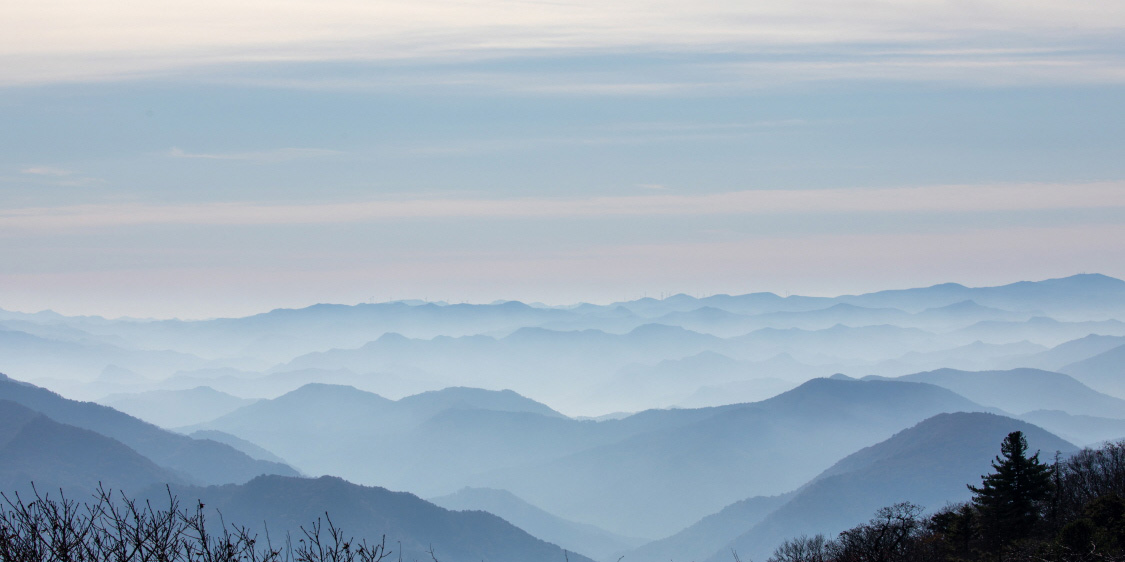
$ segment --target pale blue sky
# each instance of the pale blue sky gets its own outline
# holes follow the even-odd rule
[[[831,294],[951,281],[987,284],[1096,271],[1125,277],[1125,10],[1098,2],[1031,2],[1017,7],[1001,2],[659,2],[632,0],[608,8],[592,2],[329,2],[304,4],[155,3],[144,8],[108,1],[100,9],[62,0],[47,6],[7,6],[0,20],[0,309],[194,317],[249,313],[280,306],[393,299],[603,301],[657,294],[771,291]]]

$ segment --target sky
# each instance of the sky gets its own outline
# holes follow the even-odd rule
[[[1096,1],[621,0],[611,3],[582,0],[167,2],[49,0],[0,4],[0,309],[114,316],[201,318],[250,314],[280,307],[409,299],[481,302],[507,298],[550,303],[608,302],[645,296],[757,292],[830,295],[948,282],[989,285],[1091,272],[1125,276],[1125,3]]]

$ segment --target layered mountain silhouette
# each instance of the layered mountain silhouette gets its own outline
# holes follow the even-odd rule
[[[1125,323],[1115,320],[1069,322],[1047,317],[1037,316],[1025,321],[983,321],[950,334],[964,339],[980,340],[990,343],[1007,343],[1025,340],[1044,345],[1055,346],[1092,334],[1102,334],[1116,336],[1125,336]]]
[[[714,562],[728,561],[732,548],[743,557],[765,559],[782,540],[804,534],[833,534],[865,521],[878,508],[907,500],[935,511],[950,502],[965,501],[971,496],[966,484],[979,484],[981,476],[990,470],[990,462],[998,454],[1000,441],[1011,431],[1023,431],[1032,451],[1039,451],[1043,461],[1052,461],[1056,451],[1066,454],[1076,450],[1075,446],[1036,426],[1014,419],[987,413],[953,413],[934,416],[873,446],[862,449],[836,463],[800,489],[792,498],[761,521],[712,553],[708,560]]]
[[[509,388],[526,396],[549,399],[551,406],[573,414],[596,416],[606,412],[716,402],[708,396],[729,392],[734,400],[758,397],[752,391],[701,376],[694,388],[626,400],[627,393],[599,390],[621,370],[634,365],[651,366],[709,352],[752,364],[748,378],[789,380],[794,383],[835,372],[892,376],[945,367],[976,371],[1028,367],[1056,370],[1085,356],[1061,364],[1032,346],[1052,346],[1094,334],[1125,337],[1125,324],[1112,317],[1125,314],[1124,282],[1099,275],[1080,276],[975,289],[955,284],[836,297],[783,297],[767,293],[699,298],[684,295],[597,305],[548,307],[507,301],[479,305],[415,302],[345,305],[321,304],[299,309],[280,309],[248,317],[189,321],[162,321],[9,313],[0,320],[0,346],[8,360],[0,369],[73,397],[93,399],[112,393],[192,389],[203,385],[242,398],[273,398],[312,382],[350,385],[393,398],[453,386]],[[101,380],[108,368],[133,373],[133,382]],[[793,365],[763,363],[784,354],[794,359]]]
[[[33,483],[38,490],[47,493],[62,490],[73,497],[84,497],[99,486],[137,491],[151,484],[183,482],[184,477],[160,466],[118,441],[92,431],[57,422],[45,415],[9,400],[0,400],[0,488],[6,492],[21,491],[27,495]]]
[[[265,449],[255,444],[227,433],[215,430],[198,430],[188,434],[195,439],[204,439],[214,441],[228,445],[252,458],[265,461],[286,464],[288,464],[285,460]]]
[[[179,369],[198,368],[207,364],[205,360],[190,354],[172,351],[159,351],[143,349],[128,349],[121,346],[94,340],[55,339],[22,331],[0,329],[0,354],[4,359],[3,370],[19,374],[23,378],[52,377],[59,373],[67,373],[87,379],[95,378],[107,367],[114,366],[168,375]]]
[[[40,493],[55,494],[60,490],[69,497],[81,499],[100,487],[153,501],[158,506],[167,499],[166,485],[184,505],[192,506],[198,501],[222,514],[223,520],[282,536],[289,531],[296,539],[317,520],[329,520],[352,536],[376,541],[385,535],[390,547],[403,553],[405,559],[421,559],[432,551],[443,560],[590,560],[534,537],[494,515],[478,511],[461,513],[445,510],[409,494],[350,484],[338,478],[305,479],[274,475],[257,477],[246,483],[204,487],[186,485],[191,476],[163,468],[117,440],[89,430],[57,422],[44,414],[9,400],[0,400],[0,484],[5,491],[31,494],[33,484]]]
[[[47,390],[0,375],[0,395],[27,408],[44,414],[55,421],[95,432],[117,440],[161,466],[179,472],[187,479],[201,483],[245,482],[261,474],[297,475],[293,469],[283,464],[256,460],[227,445],[209,440],[197,440],[183,435],[172,433],[108,407],[88,402],[80,402],[69,400]]]
[[[474,306],[411,301],[282,309],[248,317],[192,321],[116,319],[0,312],[0,369],[39,387],[0,377],[0,459],[0,485],[19,488],[32,480],[68,489],[151,486],[158,497],[167,481],[230,518],[290,531],[329,511],[335,522],[361,535],[403,542],[406,558],[428,559],[431,544],[440,560],[566,560],[566,552],[539,539],[603,560],[729,559],[732,547],[744,558],[763,559],[780,538],[853,526],[884,505],[910,499],[933,508],[966,497],[966,484],[980,479],[1006,431],[1025,430],[1036,448],[1055,449],[1125,437],[1125,282],[1100,275],[976,288],[955,284],[834,297],[781,296],[769,293],[636,299],[604,305],[549,306],[506,301]],[[392,489],[440,499],[454,513]],[[40,387],[104,403],[77,402]],[[658,540],[643,546],[624,536]],[[331,478],[297,479],[298,472]],[[186,434],[164,430],[129,414]]]
[[[648,411],[622,419],[598,422],[571,420],[513,393],[474,392],[494,402],[449,400],[445,396],[471,394],[465,389],[454,389],[393,401],[349,387],[311,385],[277,399],[256,403],[200,427],[221,430],[265,447],[311,474],[336,474],[361,483],[378,484],[433,496],[470,486],[507,489],[535,505],[567,519],[591,523],[624,536],[657,536],[670,533],[727,504],[732,497],[780,493],[800,485],[834,460],[938,412],[983,409],[978,405],[936,385],[899,382],[865,382],[818,379],[764,402],[715,408]],[[664,501],[677,503],[678,510],[661,509]]]
[[[183,502],[202,502],[214,518],[220,512],[225,521],[238,523],[260,531],[259,537],[263,539],[267,529],[273,541],[280,541],[289,532],[294,542],[303,537],[301,528],[309,529],[318,518],[326,529],[328,519],[347,536],[378,543],[385,536],[387,546],[404,560],[425,560],[433,556],[442,561],[467,562],[486,560],[499,562],[560,561],[593,562],[580,554],[565,552],[562,548],[534,537],[499,517],[482,511],[449,511],[409,493],[394,492],[378,487],[359,486],[334,477],[324,477],[313,479],[276,476],[260,476],[244,484],[206,487],[172,486],[172,493]],[[146,494],[155,502],[166,501],[166,491],[155,489]]]
[[[1012,361],[1020,364],[1010,365],[1014,367],[1031,367],[1060,372],[1069,365],[1085,360],[1125,344],[1125,337],[1119,336],[1107,336],[1094,333],[1080,338],[1065,342],[1045,351],[1027,357],[1013,358]]]
[[[835,461],[857,449],[878,442],[894,432],[940,412],[979,410],[983,408],[943,388],[918,383],[816,379],[763,402],[709,409],[659,412],[659,416],[674,419],[682,412],[698,419],[642,433],[544,462],[499,470],[471,480],[470,485],[502,487],[559,516],[594,524],[620,534],[655,538],[673,533],[730,503],[730,498],[782,493],[796,488]],[[601,422],[609,426],[629,422],[630,418],[617,422]]]
[[[1093,388],[1117,396],[1125,396],[1125,343],[1091,357],[1074,362],[1063,367],[1058,370],[1072,376]]]
[[[969,288],[955,283],[941,284],[926,288],[882,291],[863,295],[837,297],[837,301],[869,307],[891,307],[909,311],[944,306],[970,300],[980,305],[1005,310],[1039,312],[1050,314],[1069,314],[1080,313],[1104,317],[1108,313],[1121,312],[1125,303],[1125,281],[1098,274],[1081,274],[1068,277],[1034,282],[1025,281],[994,287]]]
[[[1038,410],[1021,414],[1018,418],[1048,430],[1069,442],[1085,446],[1099,446],[1106,441],[1117,441],[1125,439],[1125,419],[1119,419],[1082,415],[1074,415],[1058,410]]]

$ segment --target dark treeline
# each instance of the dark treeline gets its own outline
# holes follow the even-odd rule
[[[149,501],[144,503],[99,489],[91,502],[79,502],[63,497],[54,498],[36,492],[32,498],[4,495],[0,510],[0,561],[7,562],[379,562],[392,556],[384,540],[375,544],[349,539],[332,522],[315,521],[296,536],[286,535],[275,545],[268,536],[261,539],[246,528],[206,518],[203,503],[196,503],[194,509],[180,508],[177,498],[169,494],[167,507],[155,508]]]
[[[833,540],[821,535],[789,539],[777,548],[768,562],[1026,562],[1076,562],[1125,561],[1125,440],[1095,449],[1086,449],[1064,460],[1040,461],[1038,452],[1028,457],[1026,440],[1020,431],[1007,435],[990,474],[982,476],[980,486],[968,485],[974,496],[970,502],[952,505],[925,517],[922,507],[906,502],[880,509],[870,521],[841,533]]]

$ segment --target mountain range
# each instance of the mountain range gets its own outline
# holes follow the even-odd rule
[[[294,471],[278,463],[256,461],[258,467],[283,469],[226,485],[198,486],[199,474],[163,467],[125,443],[87,427],[111,432],[158,454],[168,442],[177,443],[183,452],[207,455],[219,471],[237,466],[240,453],[215,441],[194,439],[172,434],[103,406],[69,401],[37,387],[0,378],[0,390],[24,403],[0,399],[0,485],[5,492],[34,498],[35,493],[53,495],[60,493],[80,500],[99,489],[126,494],[160,507],[170,493],[184,505],[200,505],[215,510],[212,519],[249,527],[254,532],[297,540],[316,523],[328,521],[355,537],[378,542],[385,536],[388,545],[407,560],[440,554],[442,560],[549,560],[593,562],[585,557],[539,539],[496,516],[482,511],[448,511],[410,494],[352,484],[335,477],[312,479],[280,475]],[[72,422],[61,424],[54,416]]]
[[[14,380],[0,373],[0,394],[4,399],[45,415],[54,421],[95,432],[118,441],[163,467],[175,471],[191,482],[218,484],[232,482],[244,482],[261,474],[297,475],[291,467],[278,463],[256,460],[227,445],[211,440],[199,440],[167,431],[108,407],[92,403],[69,400],[47,390]]]
[[[597,422],[572,420],[514,393],[484,393],[493,403],[476,399],[476,408],[446,397],[467,392],[459,388],[392,401],[354,388],[310,385],[276,399],[259,402],[195,428],[220,430],[258,444],[311,474],[335,474],[360,483],[376,483],[425,495],[449,493],[465,486],[504,489],[561,517],[595,525],[624,536],[654,537],[669,533],[726,504],[732,493],[741,496],[782,493],[799,485],[829,465],[822,464],[887,437],[896,430],[940,412],[984,409],[967,399],[934,385],[891,381],[853,381],[817,379],[766,401],[713,408],[647,411],[622,419]],[[667,501],[677,504],[677,510],[660,509]],[[349,447],[362,441],[364,448]]]
[[[966,484],[978,482],[1007,432],[1019,429],[1046,456],[1125,437],[1125,282],[1103,276],[1083,275],[978,289],[955,284],[836,297],[786,296],[758,293],[551,306],[505,301],[484,305],[402,302],[281,309],[248,317],[190,321],[122,319],[0,312],[0,367],[13,377],[0,376],[0,486],[7,490],[48,489],[88,495],[99,484],[158,499],[170,488],[190,506],[199,500],[231,520],[293,534],[322,516],[368,540],[386,539],[408,559],[477,560],[729,560],[733,549],[743,558],[764,559],[781,539],[807,533],[832,533],[864,521],[880,506],[909,500],[934,509],[967,498]]]

